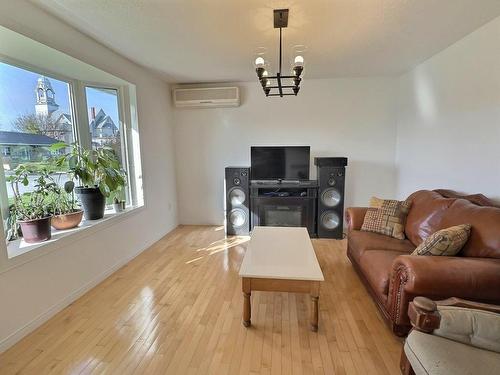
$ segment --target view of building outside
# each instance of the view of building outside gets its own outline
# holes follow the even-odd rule
[[[108,147],[114,150],[116,155],[122,164],[122,159],[119,115],[118,92],[116,89],[90,87],[86,87],[86,94],[88,110],[89,126],[93,149],[98,149],[104,147]]]
[[[64,142],[68,144],[74,142],[73,119],[71,108],[71,94],[70,85],[63,81],[0,62],[0,152],[6,177],[8,177],[18,165],[23,164],[28,165],[34,169],[47,168],[53,170],[56,181],[63,184],[68,178],[65,170],[55,170],[54,164],[50,162],[56,155],[50,151],[50,146],[55,143]],[[116,90],[106,90],[87,87],[86,91],[89,114],[90,127],[92,135],[92,144],[94,148],[108,146],[116,150],[117,156],[121,158],[121,148],[119,123],[118,108],[118,94]],[[28,188],[23,187],[22,192],[27,192],[34,187],[32,183]],[[9,185],[7,189],[10,198],[13,194]],[[34,174],[31,179],[35,179],[38,175]]]

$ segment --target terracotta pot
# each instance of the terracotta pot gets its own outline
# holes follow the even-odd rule
[[[57,215],[52,217],[51,223],[52,227],[58,230],[62,230],[74,228],[78,226],[82,220],[83,216],[83,210],[79,210],[74,212],[61,215]]]
[[[24,238],[25,242],[29,243],[33,243],[45,241],[51,239],[51,216],[45,218],[37,219],[22,221],[18,221]]]

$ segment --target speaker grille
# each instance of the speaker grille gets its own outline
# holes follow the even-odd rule
[[[324,205],[328,207],[334,207],[338,205],[340,203],[341,199],[341,195],[338,190],[337,190],[333,188],[329,188],[325,190],[324,190],[322,194],[321,195],[321,200]]]
[[[245,193],[241,188],[235,187],[236,188],[232,188],[229,192],[229,199],[231,203],[231,205],[236,206],[242,205],[244,203],[246,199],[246,195]]]
[[[339,216],[334,212],[329,211],[325,211],[321,216],[321,223],[322,227],[328,230],[333,230],[337,228],[339,226],[340,222]]]
[[[234,209],[230,211],[229,218],[230,223],[233,227],[238,228],[244,226],[247,222],[247,215],[245,211],[241,209],[237,208]]]

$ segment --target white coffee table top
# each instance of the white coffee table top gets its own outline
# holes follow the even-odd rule
[[[239,273],[242,277],[281,279],[302,280],[323,281],[324,278],[306,228],[298,227],[260,227],[258,226],[253,229],[251,236]]]

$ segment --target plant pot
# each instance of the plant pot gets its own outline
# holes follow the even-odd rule
[[[58,230],[64,230],[74,228],[78,226],[82,220],[83,216],[83,210],[79,210],[74,212],[60,215],[53,216],[51,222],[52,227]]]
[[[29,243],[33,243],[45,241],[49,240],[51,237],[51,216],[43,218],[23,221],[19,220],[18,222],[20,226],[25,242]]]
[[[105,209],[106,201],[105,197],[98,188],[77,187],[75,190],[79,197],[84,211],[84,216],[86,220],[95,220],[103,218]]]
[[[117,213],[122,212],[125,210],[126,206],[126,202],[125,201],[121,201],[117,203],[115,203],[113,204],[115,212]]]

